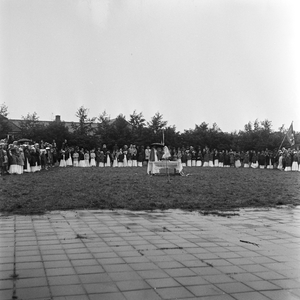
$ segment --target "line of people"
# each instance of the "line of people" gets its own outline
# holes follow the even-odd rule
[[[20,145],[16,142],[7,146],[4,142],[0,143],[0,176],[6,173],[11,174],[19,174],[47,170],[53,166],[66,167],[70,166],[77,167],[138,167],[147,166],[149,160],[163,160],[163,147],[157,146],[153,146],[151,151],[149,146],[146,147],[133,145],[120,147],[116,145],[109,150],[105,144],[100,148],[89,150],[76,147],[69,147],[66,140],[59,152],[54,141],[51,144],[42,142],[31,145],[26,144]],[[169,159],[173,161],[180,161],[183,167],[222,167],[272,169],[277,169],[287,171],[300,171],[300,153],[299,148],[293,150],[284,148],[279,151],[274,151],[266,150],[257,152],[252,150],[244,152],[242,151],[225,150],[219,151],[216,149],[211,150],[207,147],[203,148],[190,146],[189,148],[170,148],[170,155]],[[150,157],[153,150],[155,150],[155,156]]]

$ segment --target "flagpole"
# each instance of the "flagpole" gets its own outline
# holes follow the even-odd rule
[[[285,135],[280,145],[279,150],[280,150],[285,139],[287,135],[287,134],[292,126],[293,129],[293,120],[289,128],[285,134]]]
[[[280,150],[284,141],[286,137],[286,133],[279,147],[278,152]]]

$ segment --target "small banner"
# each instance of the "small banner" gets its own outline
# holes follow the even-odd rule
[[[293,128],[293,124],[292,122],[286,134],[288,140],[292,147],[293,146],[295,145],[295,140]]]

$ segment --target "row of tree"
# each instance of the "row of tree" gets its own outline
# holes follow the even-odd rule
[[[287,130],[283,126],[276,131],[273,131],[271,121],[267,120],[261,121],[256,120],[245,125],[243,130],[228,133],[221,130],[215,122],[211,127],[208,123],[203,122],[199,125],[195,125],[194,129],[185,130],[183,133],[176,131],[176,126],[168,126],[162,115],[158,111],[147,123],[142,113],[134,112],[130,115],[128,120],[121,114],[113,121],[105,111],[97,118],[88,116],[89,110],[82,105],[76,112],[77,122],[72,123],[70,128],[66,126],[65,122],[61,122],[53,121],[46,125],[39,122],[39,118],[35,112],[22,117],[20,124],[21,131],[14,137],[15,139],[26,138],[36,141],[42,140],[51,143],[54,139],[59,147],[66,138],[69,145],[73,145],[90,149],[100,147],[104,143],[111,147],[116,144],[120,147],[124,145],[133,144],[146,146],[156,142],[165,142],[166,145],[174,147],[191,146],[207,146],[212,149],[233,149],[238,151],[247,150],[277,149],[281,144]],[[0,115],[4,117],[0,121],[0,138],[6,137],[6,134],[10,131],[8,119],[8,108],[4,103],[0,107]],[[286,139],[281,146],[291,147]],[[300,140],[300,133],[295,133],[296,142]]]

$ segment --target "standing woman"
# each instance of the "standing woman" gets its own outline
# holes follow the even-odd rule
[[[65,152],[66,166],[73,166],[72,157],[72,153],[71,148],[67,148],[66,147]]]
[[[265,168],[266,160],[265,152],[263,151],[259,152],[258,153],[258,159],[259,167],[260,169],[264,169]]]
[[[85,150],[84,157],[85,167],[90,167],[90,155],[88,150]]]
[[[244,168],[249,168],[249,151],[246,151],[245,155],[244,156]]]
[[[90,166],[92,167],[96,167],[96,155],[94,150],[95,149],[91,150],[90,158],[91,158]]]
[[[112,156],[113,160],[113,167],[118,167],[118,156],[119,154],[118,149],[114,149],[116,150],[113,150]]]
[[[106,158],[105,167],[111,167],[111,162],[112,160],[111,155],[109,150],[107,150],[106,154]]]
[[[281,150],[279,150],[278,153],[278,163],[277,167],[279,170],[283,170],[283,154]]]
[[[29,173],[31,171],[30,164],[30,151],[28,145],[24,145],[24,150],[23,148],[24,154],[24,166],[23,171],[27,173]]]
[[[230,167],[235,167],[235,154],[232,150],[231,148],[229,152]]]
[[[9,167],[8,172],[10,174],[19,174],[19,170],[17,162],[17,154],[16,150],[12,144],[10,144],[8,148],[7,154],[8,158]]]
[[[126,167],[128,166],[127,160],[128,150],[128,146],[126,145],[124,145],[123,150],[123,155],[124,157],[123,162],[123,166]]]
[[[230,167],[230,156],[228,150],[226,150],[224,156],[224,167]]]
[[[235,166],[236,168],[240,168],[241,166],[240,156],[240,152],[238,151],[235,155]]]
[[[141,148],[137,147],[137,165],[138,167],[142,167],[143,165],[144,158],[145,156],[144,157],[145,153],[144,148],[143,146],[139,147]]]
[[[123,167],[124,165],[123,166],[124,158],[124,154],[122,150],[122,148],[120,148],[118,153],[117,160],[118,167]]]
[[[99,154],[99,167],[104,167],[105,165],[105,155],[102,149]]]
[[[78,155],[79,153],[79,167],[83,167],[87,166],[85,164],[84,154],[84,150],[83,148],[79,151]]]
[[[38,170],[37,161],[36,150],[34,146],[32,146],[30,150],[30,168],[32,173],[37,172]]]
[[[286,154],[286,155],[285,159],[286,163],[285,171],[291,171],[292,169],[292,161],[291,150],[289,149]]]
[[[205,147],[204,151],[203,149],[204,155],[203,155],[204,157],[203,167],[208,167],[209,165],[209,148]]]
[[[217,149],[214,149],[213,158],[214,167],[219,167],[219,153]]]
[[[197,167],[201,167],[203,162],[203,158],[201,148],[199,147],[197,154],[197,158],[196,165]]]
[[[181,153],[181,158],[182,166],[185,167],[187,166],[187,157],[186,152],[184,149]]]
[[[190,150],[186,150],[187,163],[187,167],[191,167],[192,165],[192,155]]]
[[[74,167],[78,167],[79,165],[79,155],[77,151],[77,149],[75,149],[73,155],[73,165]]]
[[[297,152],[295,149],[292,154],[292,171],[298,171],[298,159]]]
[[[257,155],[255,151],[252,152],[252,156],[251,167],[254,168],[258,168],[258,164]]]
[[[214,157],[214,151],[212,151],[214,150],[210,151],[208,155],[209,155],[209,167],[214,167],[214,161],[213,163]]]
[[[193,148],[191,155],[192,162],[192,166],[195,167],[196,166],[197,156],[196,152]]]
[[[225,153],[223,149],[221,152],[220,150],[219,157],[219,167],[224,167],[224,163]]]
[[[128,150],[127,157],[127,165],[128,167],[132,167],[132,156],[133,148],[131,144]]]
[[[60,154],[60,160],[59,167],[66,167],[65,152],[63,149],[61,149]]]
[[[137,150],[135,145],[133,145],[132,158],[132,165],[133,167],[137,167]]]

